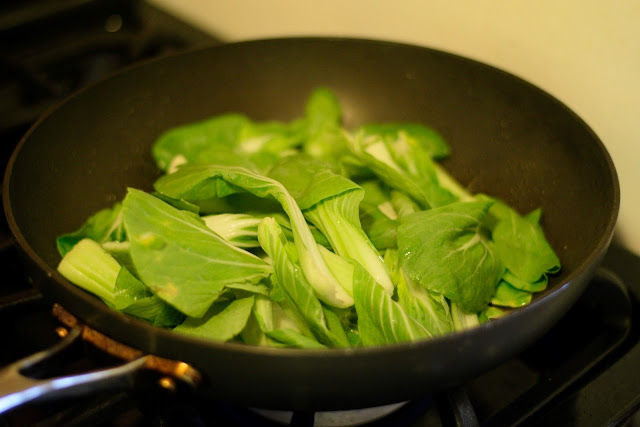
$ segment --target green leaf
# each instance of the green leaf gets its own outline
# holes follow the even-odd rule
[[[497,285],[504,272],[504,267],[485,231],[481,225],[492,202],[458,202],[438,208],[414,213],[403,218],[398,229],[398,246],[400,253],[402,267],[410,278],[433,292],[443,295],[460,306],[465,311],[474,313],[479,311],[487,305],[494,293]]]
[[[122,311],[133,316],[143,319],[156,326],[165,327],[171,327],[181,324],[185,316],[180,312],[155,295],[151,295],[137,300],[130,305],[122,309]]]
[[[340,104],[334,92],[330,89],[326,87],[318,87],[310,94],[305,105],[305,118],[307,127],[307,131],[309,135],[321,133],[326,129],[335,127],[340,125],[342,118],[342,113]]]
[[[363,125],[360,129],[365,136],[372,135],[382,137],[384,140],[392,142],[397,139],[399,134],[403,133],[408,137],[414,139],[420,146],[424,150],[433,158],[442,158],[447,157],[450,153],[450,149],[444,138],[434,129],[418,123],[404,122],[397,122],[395,123],[372,123]]]
[[[221,214],[207,215],[202,217],[207,227],[214,231],[232,245],[242,248],[250,248],[259,247],[259,243],[257,239],[257,228],[263,217],[240,213],[225,213]]]
[[[532,296],[531,292],[524,291],[513,287],[503,280],[497,286],[496,292],[490,303],[496,306],[511,307],[520,307],[528,304],[532,301]]]
[[[328,304],[338,307],[346,307],[353,304],[353,300],[337,281],[330,271],[320,254],[312,233],[300,209],[295,200],[281,183],[273,179],[242,168],[211,165],[187,165],[173,174],[162,176],[155,184],[156,190],[175,198],[183,198],[187,200],[205,200],[214,197],[220,197],[242,191],[247,191],[259,197],[266,198],[272,198],[278,201],[288,216],[290,221],[295,243],[300,257],[300,264],[306,278],[313,287],[318,296]]]
[[[548,278],[546,275],[542,275],[537,281],[531,282],[525,281],[517,277],[507,269],[504,274],[502,279],[514,288],[529,292],[540,292],[546,289],[548,282]]]
[[[511,273],[521,280],[529,282],[536,282],[546,273],[557,272],[560,268],[560,261],[547,240],[542,229],[537,221],[533,222],[522,216],[515,210],[497,199],[490,211],[491,215],[498,219],[492,230],[492,240],[494,241],[497,253]]]
[[[483,323],[502,317],[508,313],[503,309],[491,305],[486,307],[483,311],[478,314],[479,323]]]
[[[456,331],[462,331],[470,329],[477,327],[480,323],[480,319],[477,313],[470,313],[464,310],[457,304],[453,302],[450,305],[451,313],[455,332]]]
[[[397,244],[397,237],[398,215],[391,201],[391,192],[378,181],[373,181],[369,180],[360,184],[365,194],[360,206],[359,216],[362,229],[369,238],[371,242],[379,252],[388,248],[395,248]]]
[[[182,314],[156,296],[126,268],[121,266],[103,247],[93,240],[86,238],[76,244],[63,258],[58,267],[59,272],[72,283],[100,297],[107,305],[116,310],[147,320],[154,325],[163,326],[173,326],[179,324],[183,318]]]
[[[259,153],[269,153],[279,157],[280,154],[296,147],[302,143],[306,131],[305,124],[302,120],[296,120],[290,123],[275,121],[250,122],[242,129],[237,146],[237,152],[249,158],[255,163],[261,164]]]
[[[526,215],[525,218],[529,221],[533,223],[538,224],[540,223],[542,215],[542,210],[541,208],[537,208]]]
[[[284,344],[288,347],[307,349],[323,349],[327,347],[316,340],[291,329],[276,329],[266,332],[266,335],[277,342]]]
[[[240,336],[242,342],[248,345],[267,347],[272,346],[271,344],[273,341],[269,339],[260,327],[255,315],[255,302],[254,305],[254,311],[249,317],[246,324],[244,329],[241,331]]]
[[[442,206],[457,201],[457,197],[447,189],[439,185],[438,174],[436,166],[430,155],[415,139],[403,132],[399,132],[396,138],[390,140],[378,134],[368,134],[360,130],[350,140],[350,148],[354,155],[367,166],[384,182],[389,186],[405,193],[413,199],[423,208]]]
[[[258,295],[263,295],[267,296],[271,293],[271,289],[266,285],[264,280],[259,283],[233,283],[226,285],[227,290],[228,289],[247,292],[252,293]]]
[[[352,192],[356,193],[355,206],[348,206],[344,213],[351,222],[358,222],[358,205],[364,195],[362,189],[353,181],[337,173],[330,164],[304,155],[295,155],[284,158],[269,171],[268,176],[282,184],[296,201],[300,209],[304,211],[329,198],[336,197]]]
[[[323,306],[323,309],[325,316],[326,323],[329,330],[333,335],[333,338],[337,347],[350,347],[351,343],[348,336],[344,329],[341,318],[339,316],[334,310],[340,310],[331,307]]]
[[[336,346],[345,345],[346,341],[337,336],[328,328],[323,307],[310,284],[301,270],[290,256],[289,251],[294,250],[296,246],[290,246],[288,252],[286,239],[280,227],[273,218],[265,218],[261,223],[258,230],[258,235],[261,245],[272,261],[278,282],[284,291],[286,299],[299,315],[306,321],[315,337],[323,344]]]
[[[342,114],[341,107],[335,94],[328,88],[319,87],[315,89],[310,95],[305,106],[304,124],[306,132],[302,148],[302,152],[309,156],[319,160],[330,162],[342,174],[347,176],[362,175],[368,172],[362,163],[357,160],[350,152],[349,145],[345,131],[341,126]]]
[[[319,252],[334,276],[349,295],[353,296],[353,277],[354,267],[352,261],[342,257],[323,246],[318,245]]]
[[[233,113],[226,113],[203,120],[175,127],[165,132],[157,139],[152,148],[152,154],[158,166],[164,171],[174,172],[180,164],[205,164],[209,163],[234,166],[241,166],[255,171],[265,170],[285,152],[300,145],[307,129],[301,119],[290,123],[275,121],[256,122],[241,114]]]
[[[364,195],[364,191],[351,180],[335,173],[324,163],[301,155],[288,157],[278,164],[270,171],[269,175],[284,185],[299,205],[307,219],[316,226],[329,241],[335,252],[342,256],[359,262],[385,289],[389,294],[393,294],[393,286],[380,255],[360,226],[358,206]]]
[[[128,269],[132,274],[137,275],[137,272],[130,253],[130,241],[124,241],[120,242],[118,241],[109,241],[101,244],[102,248],[108,252],[111,256],[115,258],[118,263],[122,266]]]
[[[360,331],[361,343],[366,346],[405,342],[428,338],[432,336],[420,323],[406,313],[402,306],[392,299],[380,285],[376,283],[370,275],[357,263],[354,274],[354,292],[355,306],[358,317],[358,324]]]
[[[404,193],[399,191],[391,191],[391,204],[395,212],[397,212],[397,218],[401,219],[410,214],[419,211],[420,207],[408,196]]]
[[[398,298],[398,302],[410,316],[418,321],[434,336],[443,335],[453,331],[453,322],[450,311],[450,307],[444,296],[433,293],[424,287],[415,283],[403,273],[401,276],[404,280],[400,280],[397,285]]]
[[[151,194],[157,198],[180,210],[185,211],[192,212],[196,217],[200,217],[200,208],[197,204],[190,203],[185,200],[181,199],[175,199],[167,196],[161,193],[155,192]]]
[[[218,302],[212,305],[204,317],[200,318],[187,317],[182,324],[174,328],[174,332],[195,336],[218,341],[228,341],[239,335],[246,325],[252,310],[254,302],[254,296],[234,300],[230,302]]]
[[[397,301],[409,315],[421,323],[433,336],[441,335],[453,331],[453,325],[449,305],[445,297],[431,292],[424,287],[413,282],[400,266],[399,254],[397,250],[389,249],[385,252],[384,259],[385,263],[389,269],[393,281],[396,285],[397,295]]]
[[[205,226],[204,222],[195,218],[191,212],[178,210],[155,197],[139,190],[130,189],[123,202],[124,223],[131,242],[131,256],[141,279],[154,293],[184,313],[192,317],[202,317],[228,284],[256,283],[271,273],[271,266],[252,254],[228,244],[219,236]]]
[[[325,347],[316,340],[313,335],[307,324],[289,304],[285,301],[277,302],[261,296],[257,296],[254,306],[253,315],[249,320],[247,327],[243,332],[243,339],[248,340],[252,343],[259,343],[266,346],[275,347],[295,347],[304,348]]]
[[[265,331],[274,330],[274,318],[272,305],[275,304],[266,296],[257,295],[255,299],[254,307],[253,309],[256,320],[261,330]]]
[[[288,329],[293,330],[313,339],[314,335],[308,323],[294,305],[289,296],[283,292],[283,297],[281,301],[264,300],[264,304],[260,309],[256,308],[254,312],[256,318],[260,317],[260,325],[264,332],[280,329]]]
[[[115,296],[114,294],[116,282],[121,269],[120,264],[96,242],[88,238],[83,238],[78,242],[64,255],[57,268],[58,272],[64,277],[72,283],[97,296],[112,308],[115,304]]]
[[[124,310],[139,300],[153,296],[152,292],[137,278],[128,270],[125,268],[121,268],[116,278],[113,293],[114,293],[113,304],[114,308],[121,311]]]
[[[58,237],[56,241],[58,251],[62,257],[81,240],[85,238],[88,238],[98,243],[102,243],[110,241],[122,241],[126,240],[126,234],[122,222],[122,204],[116,203],[110,208],[103,209],[90,216],[80,228],[73,232],[64,234]]]
[[[152,156],[161,170],[167,171],[176,157],[181,156],[185,162],[194,162],[202,152],[212,147],[224,149],[235,146],[242,130],[249,122],[248,118],[242,114],[228,113],[196,122],[174,127],[166,131],[157,139],[152,148]]]

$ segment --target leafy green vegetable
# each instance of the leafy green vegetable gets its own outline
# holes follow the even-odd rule
[[[155,184],[156,190],[172,197],[190,200],[204,200],[214,197],[220,197],[240,191],[247,191],[259,197],[271,197],[278,201],[290,219],[294,240],[299,252],[300,262],[304,275],[321,299],[331,305],[338,307],[346,307],[353,304],[353,299],[331,273],[319,252],[317,245],[300,209],[295,200],[281,183],[271,178],[263,176],[243,168],[212,165],[196,165],[184,167],[172,174],[161,177]]]
[[[227,147],[235,145],[242,128],[247,125],[249,119],[241,114],[230,113],[193,123],[173,128],[163,133],[152,147],[152,155],[160,169],[168,171],[178,155],[186,162],[194,162],[200,153],[208,148],[213,144],[218,147]]]
[[[326,345],[341,346],[347,346],[346,337],[337,336],[329,330],[322,305],[308,281],[296,264],[297,259],[296,247],[292,245],[288,247],[288,243],[280,227],[273,218],[265,218],[260,224],[258,232],[260,243],[272,260],[278,281],[284,290],[288,302],[308,323],[309,327],[318,341]]]
[[[496,291],[490,302],[495,306],[514,307],[518,307],[526,305],[530,303],[532,298],[531,292],[524,291],[513,287],[503,280],[499,282]]]
[[[445,334],[453,330],[453,323],[450,310],[449,303],[445,297],[434,293],[410,279],[404,269],[400,267],[400,261],[398,251],[394,249],[389,249],[385,251],[384,260],[390,271],[393,282],[396,284],[398,302],[408,314],[418,321],[434,336]]]
[[[338,170],[346,176],[362,174],[362,164],[350,153],[348,140],[344,130],[341,126],[342,111],[336,95],[329,89],[321,87],[312,91],[305,105],[305,114],[304,119],[306,127],[306,135],[302,147],[302,152],[314,158],[329,162]]]
[[[397,191],[391,191],[391,204],[395,212],[397,212],[397,218],[401,219],[410,214],[416,212],[420,210],[419,206],[415,203],[404,193]]]
[[[427,152],[431,158],[444,158],[450,155],[450,151],[449,146],[441,135],[437,131],[422,124],[407,122],[399,122],[395,123],[371,123],[361,126],[360,129],[364,136],[374,135],[382,138],[386,141],[392,143],[401,137],[407,139],[412,139],[419,145],[421,149]]]
[[[358,316],[358,323],[361,341],[362,345],[371,346],[412,341],[432,337],[431,333],[415,319],[405,312],[401,305],[392,299],[379,284],[378,285],[362,266],[356,265],[354,273],[354,293],[355,305]]]
[[[525,281],[517,277],[507,269],[504,274],[502,279],[514,288],[533,293],[536,292],[540,292],[546,289],[548,281],[547,275],[542,275],[537,281],[531,282]]]
[[[451,313],[455,332],[456,331],[463,331],[468,329],[472,329],[480,324],[480,319],[477,313],[470,313],[462,309],[457,303],[451,302],[450,309],[451,307]]]
[[[135,275],[137,275],[135,264],[131,258],[130,249],[130,243],[127,239],[127,241],[108,241],[101,244],[102,248],[108,252],[120,265],[126,268]]]
[[[557,256],[546,239],[542,230],[537,221],[539,217],[539,212],[534,215],[536,222],[531,221],[517,213],[517,211],[499,200],[493,199],[494,203],[489,213],[498,220],[492,229],[492,237],[498,254],[506,266],[513,275],[526,282],[538,282],[543,274],[557,272],[560,267],[560,262]]]
[[[123,312],[139,318],[143,319],[156,326],[169,327],[175,326],[181,324],[185,317],[181,312],[171,306],[161,299],[154,295],[151,295],[138,299],[129,305],[120,309]],[[128,285],[124,284],[117,287],[120,288]],[[123,269],[121,272],[127,271]]]
[[[130,188],[124,200],[89,217],[77,230],[59,236],[55,243],[62,258],[58,269],[65,278],[99,297],[111,308],[181,333],[213,340],[241,342],[250,345],[315,349],[372,346],[425,339],[468,329],[500,317],[530,302],[560,268],[560,261],[543,233],[541,208],[522,215],[504,202],[484,194],[473,194],[437,161],[451,154],[449,146],[438,131],[420,123],[404,122],[368,123],[349,131],[343,127],[340,99],[330,88],[320,87],[311,92],[298,119],[287,122],[273,120],[257,121],[234,111],[168,129],[155,142],[150,153],[163,174],[155,183],[153,193]]]
[[[266,332],[266,335],[277,342],[284,344],[291,347],[297,348],[318,349],[322,349],[327,347],[314,339],[304,335],[292,329],[276,329]]]
[[[85,238],[88,238],[100,243],[112,241],[122,241],[126,240],[126,235],[122,221],[122,207],[121,203],[116,203],[110,208],[106,208],[101,210],[89,217],[83,225],[76,231],[59,236],[56,241],[58,251],[62,257],[81,240]]]
[[[453,330],[453,324],[449,304],[444,296],[433,293],[424,287],[417,284],[403,273],[402,280],[398,282],[397,288],[398,294],[398,302],[404,309],[408,313],[415,319],[419,321],[433,336],[443,335]]]
[[[246,325],[252,310],[254,302],[254,296],[236,299],[230,302],[217,302],[211,306],[205,316],[199,318],[187,317],[183,323],[174,328],[174,331],[180,333],[218,341],[228,341],[242,332]]]
[[[377,250],[381,251],[390,248],[395,248],[397,244],[397,238],[398,214],[391,200],[391,192],[378,181],[366,181],[360,184],[364,192],[364,197],[360,205],[360,221],[362,229],[369,238],[371,242]]]
[[[159,168],[167,172],[174,172],[181,164],[205,164],[213,161],[218,164],[243,166],[253,170],[261,170],[269,166],[279,155],[282,151],[300,144],[305,130],[300,121],[295,121],[289,124],[275,121],[255,122],[242,114],[230,113],[172,128],[161,135],[152,148],[152,155]]]
[[[252,254],[231,245],[204,225],[203,221],[195,217],[191,212],[178,210],[155,197],[139,190],[130,189],[123,202],[123,212],[124,222],[131,244],[131,255],[139,276],[154,293],[187,315],[193,317],[202,317],[228,284],[241,283],[256,283],[271,273],[271,266]]]
[[[387,135],[367,132],[361,129],[350,141],[350,149],[358,159],[366,165],[384,182],[391,187],[404,192],[416,201],[423,208],[442,206],[457,201],[457,197],[439,184],[436,167],[429,152],[422,147],[417,140],[410,136],[407,132],[397,131],[395,138],[391,138]]]
[[[504,316],[507,312],[500,308],[491,305],[482,311],[483,312],[478,313],[478,320],[481,324]]]
[[[58,271],[71,282],[96,295],[108,305],[113,308],[146,320],[157,326],[171,326],[179,324],[183,320],[183,315],[151,293],[147,287],[123,267],[96,242],[88,238],[84,238],[65,254],[58,266]]]
[[[96,242],[87,238],[81,240],[74,245],[72,249],[67,252],[59,264],[57,269],[65,278],[86,290],[98,296],[110,306],[115,306],[115,297],[114,293],[116,281],[121,268],[120,264],[112,257]]]
[[[410,279],[439,294],[443,295],[460,306],[463,310],[472,313],[482,310],[489,302],[504,271],[504,266],[487,234],[482,223],[492,202],[459,202],[425,211],[418,212],[404,217],[398,229],[398,247],[400,252],[401,264]]]
[[[326,348],[314,336],[306,321],[300,317],[296,311],[284,300],[278,302],[270,298],[257,296],[253,312],[242,335],[244,343],[274,347],[317,348]]]
[[[360,263],[389,294],[393,294],[393,286],[380,255],[360,226],[358,206],[364,195],[364,191],[348,178],[334,173],[328,165],[305,156],[290,156],[278,164],[270,171],[269,176],[283,184],[295,199],[307,219],[312,223],[326,236],[335,252],[342,256],[355,260]]]
[[[235,213],[227,213],[225,214],[217,214],[207,215],[202,217],[207,227],[214,231],[228,242],[238,247],[245,248],[259,247],[259,243],[257,239],[257,232],[258,226],[262,218],[247,214]]]

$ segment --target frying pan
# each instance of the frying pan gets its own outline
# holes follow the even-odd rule
[[[336,410],[380,405],[408,400],[454,387],[516,355],[556,323],[582,293],[608,248],[618,213],[619,187],[614,166],[602,142],[578,116],[551,95],[515,76],[479,62],[428,48],[374,40],[330,38],[288,38],[250,41],[205,48],[155,60],[125,70],[74,95],[36,122],[17,147],[6,170],[3,191],[5,213],[33,282],[47,298],[62,305],[84,323],[125,344],[154,355],[190,364],[207,379],[197,391],[212,399],[247,406],[293,410]],[[349,129],[366,122],[417,121],[434,127],[450,142],[452,154],[443,165],[472,192],[484,192],[503,199],[524,213],[541,206],[545,231],[564,268],[529,305],[474,329],[426,341],[384,347],[326,350],[271,349],[213,342],[175,334],[108,309],[97,299],[69,283],[55,271],[60,259],[55,247],[55,236],[77,228],[90,214],[123,198],[128,186],[149,190],[158,172],[150,156],[150,148],[157,136],[167,128],[231,111],[242,112],[257,120],[289,120],[301,116],[307,96],[317,85],[334,89],[344,109],[344,125]]]

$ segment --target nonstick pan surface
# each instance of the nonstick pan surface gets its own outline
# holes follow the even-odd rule
[[[355,408],[403,401],[460,384],[513,356],[537,339],[571,307],[594,273],[611,240],[619,205],[619,188],[615,169],[605,147],[591,129],[561,102],[527,82],[489,66],[441,51],[389,42],[351,39],[303,38],[250,41],[207,48],[159,59],[127,69],[78,93],[41,118],[18,145],[5,174],[3,193],[5,212],[34,282],[51,301],[59,303],[87,324],[120,341],[149,353],[190,363],[208,379],[199,392],[221,401],[250,406],[295,410],[321,410]],[[448,141],[453,151],[444,167],[473,192],[484,192],[504,199],[524,213],[541,206],[543,210],[543,227],[564,268],[529,306],[472,330],[427,341],[377,348],[317,351],[256,348],[211,342],[170,333],[109,309],[96,298],[71,285],[55,271],[60,259],[54,241],[59,234],[76,229],[90,214],[123,198],[128,186],[149,190],[158,173],[149,153],[155,138],[167,128],[230,111],[242,112],[255,119],[291,119],[301,116],[307,95],[318,85],[332,88],[343,106],[345,127],[350,128],[369,121],[418,121],[436,128]]]

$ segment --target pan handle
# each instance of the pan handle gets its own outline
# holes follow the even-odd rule
[[[17,361],[5,367],[0,370],[0,414],[27,403],[80,396],[90,391],[121,390],[132,387],[136,376],[145,366],[148,356],[144,356],[116,367],[99,370],[82,374],[42,379],[38,377],[54,364],[64,358],[81,339],[82,335],[82,328],[77,326],[70,331],[65,338],[50,348]]]
[[[25,404],[86,395],[93,392],[104,391],[120,391],[132,389],[150,378],[142,373],[154,373],[161,388],[174,391],[178,388],[194,389],[202,382],[202,377],[198,371],[186,363],[148,354],[114,340],[82,323],[58,304],[54,304],[53,315],[67,327],[58,329],[63,339],[50,348],[27,357],[0,369],[0,414]],[[102,351],[125,362],[120,365],[79,374],[54,377],[46,377],[58,363],[68,360],[69,354],[86,342]]]

